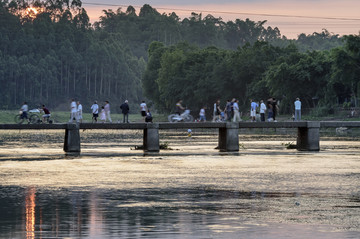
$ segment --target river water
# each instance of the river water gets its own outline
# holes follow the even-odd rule
[[[284,145],[295,141],[295,135],[240,135],[241,146],[239,153],[221,153],[216,150],[217,142],[217,132],[199,131],[188,137],[186,132],[178,131],[161,133],[161,143],[167,142],[171,150],[164,150],[155,155],[144,155],[142,151],[134,150],[134,146],[141,144],[142,131],[81,131],[82,152],[80,157],[64,156],[62,149],[64,131],[1,131],[0,136],[0,238],[215,238],[360,238],[360,141],[356,138],[322,138],[320,152],[298,152],[293,149],[286,149]]]

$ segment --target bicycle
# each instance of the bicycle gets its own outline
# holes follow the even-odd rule
[[[193,116],[191,115],[190,114],[190,110],[186,109],[181,115],[176,114],[172,114],[168,116],[168,121],[171,122],[193,122],[194,120]]]
[[[28,123],[35,124],[37,124],[41,122],[40,117],[40,110],[38,109],[31,109],[33,110],[29,110],[28,119]],[[16,115],[14,119],[15,123],[20,124],[22,124],[24,122],[25,118],[23,117],[23,113],[21,110],[18,115]]]

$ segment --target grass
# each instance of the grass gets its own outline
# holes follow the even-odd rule
[[[292,142],[287,142],[289,143],[282,143],[283,147],[284,145],[286,149],[296,149],[297,147],[296,143]]]
[[[6,123],[10,124],[15,123],[14,119],[15,117],[19,112],[20,111],[14,110],[1,110],[0,113],[0,124],[6,124]],[[53,119],[54,123],[65,123],[69,121],[70,116],[70,112],[65,112],[62,111],[58,112],[51,112],[51,118]],[[129,121],[132,122],[144,122],[142,117],[139,112],[139,114],[130,114],[129,117]],[[158,114],[153,114],[153,122],[160,122],[167,121],[167,117],[166,115]],[[123,118],[123,114],[112,113],[111,116],[113,122],[122,122]],[[83,122],[86,123],[92,122],[92,114],[90,113],[83,113]],[[100,122],[99,118],[98,117],[98,122]]]

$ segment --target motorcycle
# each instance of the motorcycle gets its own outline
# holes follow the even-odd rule
[[[190,122],[194,121],[194,119],[192,115],[190,115],[190,110],[186,109],[188,110],[186,110],[180,115],[176,114],[172,114],[168,116],[168,121],[171,122]]]

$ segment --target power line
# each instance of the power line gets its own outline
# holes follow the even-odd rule
[[[157,7],[153,7],[156,9],[171,11],[194,12],[199,12],[212,13],[221,14],[242,15],[246,15],[274,17],[295,18],[319,19],[326,20],[332,20],[353,21],[360,21],[360,18],[355,18],[333,17],[324,17],[310,16],[296,15],[276,14],[256,13],[240,12],[218,11],[209,10],[189,9],[179,9],[173,8]],[[120,4],[98,3],[89,3],[83,2],[84,5],[104,6],[119,7],[128,7],[129,5]],[[143,6],[130,5],[136,8],[140,8]]]

